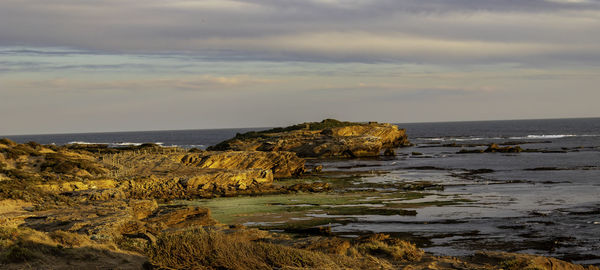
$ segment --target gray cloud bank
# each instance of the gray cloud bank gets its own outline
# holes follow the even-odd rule
[[[0,135],[9,134],[266,126],[277,126],[330,117],[348,120],[398,122],[599,116],[600,82],[600,0],[196,0],[0,0]]]
[[[177,53],[200,54],[222,60],[246,60],[340,62],[355,61],[362,62],[393,61],[427,63],[497,63],[508,62],[539,65],[559,63],[593,64],[600,60],[600,0],[528,0],[524,1],[504,0],[310,0],[169,0],[105,0],[85,1],[63,0],[2,0],[0,4],[0,46],[30,46],[51,47],[56,46],[113,53]]]

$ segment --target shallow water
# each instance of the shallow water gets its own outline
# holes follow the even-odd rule
[[[425,124],[403,125],[415,146],[397,149],[396,158],[351,160],[320,161],[326,172],[335,175],[355,175],[355,177],[341,181],[325,177],[321,180],[333,182],[336,189],[335,197],[348,199],[342,203],[326,202],[323,198],[313,201],[311,207],[296,207],[286,210],[280,209],[273,215],[243,216],[229,220],[265,228],[282,229],[282,224],[304,222],[304,226],[327,225],[336,234],[349,237],[372,232],[382,232],[412,239],[427,251],[442,255],[466,255],[478,250],[496,250],[547,255],[581,263],[600,265],[600,119],[577,119],[571,120],[516,121]],[[510,153],[457,154],[462,149],[485,149],[489,143],[516,143],[522,147],[536,152]],[[443,190],[433,189],[410,191],[421,195],[412,199],[402,198],[404,184],[423,182],[443,186]],[[416,210],[416,215],[377,214],[376,208]],[[333,206],[363,208],[355,213],[330,213]],[[298,203],[311,204],[310,195],[306,195]],[[472,174],[470,170],[487,169],[485,173]],[[276,200],[285,200],[291,196],[283,195]],[[269,206],[265,206],[264,212],[272,211]],[[459,145],[442,146],[451,142]]]

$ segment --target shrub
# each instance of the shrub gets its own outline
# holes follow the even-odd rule
[[[3,144],[9,146],[13,146],[17,145],[17,143],[7,138],[1,138],[0,140],[0,144]]]
[[[0,255],[0,260],[4,263],[15,263],[26,262],[31,261],[37,258],[36,254],[28,248],[19,244],[16,244],[9,247],[5,252]]]
[[[80,170],[85,170],[93,174],[100,174],[104,172],[102,168],[98,164],[88,160],[84,159],[73,159],[68,157],[61,154],[53,154],[55,153],[46,155],[45,163],[40,166],[40,171],[46,171],[64,174],[71,174],[76,172]]]

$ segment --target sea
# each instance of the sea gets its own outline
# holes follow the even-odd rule
[[[397,123],[399,127],[405,129],[413,146],[397,149],[394,158],[319,161],[326,171],[377,171],[382,173],[364,177],[362,181],[393,183],[427,181],[443,186],[443,190],[432,191],[427,199],[460,198],[464,203],[447,205],[425,204],[417,209],[417,215],[360,215],[352,222],[333,226],[332,231],[341,235],[351,235],[368,232],[381,233],[410,233],[413,238],[428,239],[421,247],[434,254],[458,256],[471,254],[477,250],[494,250],[529,253],[556,257],[578,263],[600,265],[600,118],[582,118],[578,119],[557,119],[426,123]],[[42,144],[101,143],[116,147],[150,142],[162,145],[202,149],[244,132],[267,128],[185,130],[6,136],[17,142],[35,141]],[[458,153],[462,150],[485,149],[491,143],[509,146],[519,145],[525,151],[518,153]]]

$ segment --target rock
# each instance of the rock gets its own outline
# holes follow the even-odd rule
[[[331,189],[331,185],[329,183],[321,182],[312,182],[310,183],[300,183],[292,185],[286,188],[288,191],[295,192],[320,192],[324,191],[329,190]]]
[[[512,253],[496,252],[478,252],[469,259],[470,262],[483,264],[500,266],[504,269],[534,269],[563,270],[573,270],[598,269],[597,267],[591,266],[587,267],[566,262],[558,259],[533,255]]]
[[[31,203],[20,200],[12,200],[0,200],[0,224],[4,226],[17,226],[23,223],[25,219],[32,216],[31,211],[33,208],[33,204]]]
[[[245,190],[247,189],[247,185],[244,183],[239,183],[237,187],[239,190]]]
[[[121,227],[126,225],[130,221],[134,219],[131,209],[124,201],[116,201],[114,202],[106,202],[89,204],[83,203],[66,208],[60,208],[46,211],[36,212],[34,216],[25,219],[25,226],[45,232],[62,231],[89,235],[99,239],[111,239],[120,236]]]
[[[56,181],[52,183],[35,185],[37,187],[45,191],[56,192],[68,192],[89,190],[102,189],[112,189],[118,186],[117,181],[110,179],[97,179],[99,180],[77,181]]]
[[[233,138],[209,148],[209,150],[221,150],[250,151],[254,150],[271,152],[282,151],[288,151],[296,153],[299,157],[317,157],[321,158],[334,157],[354,157],[379,156],[383,149],[407,145],[409,144],[404,130],[390,124],[368,123],[369,124],[359,123],[341,122],[336,120],[328,119],[318,123],[307,123],[284,128],[280,128],[259,132],[251,132],[237,135]]]
[[[203,189],[207,184],[213,187],[213,188],[222,189],[236,188],[245,189],[250,186],[258,184],[271,184],[273,181],[273,173],[269,170],[251,169],[249,170],[214,170],[206,171],[205,173],[196,175],[188,179],[182,180],[180,181],[187,190],[194,190]]]
[[[501,147],[496,144],[491,144],[488,148],[483,151],[486,152],[491,152],[510,153],[518,153],[523,151],[523,149],[519,146],[509,146]]]
[[[70,207],[30,213],[29,217],[25,218],[23,226],[46,232],[62,231],[92,236],[96,239],[115,239],[125,234],[134,234],[143,233],[149,230],[155,233],[171,228],[183,228],[189,226],[197,226],[212,225],[217,223],[210,216],[210,211],[206,208],[191,206],[166,206],[158,207],[156,201],[150,200],[133,200],[128,203],[123,201],[82,203]]]
[[[188,154],[182,157],[181,162],[186,165],[204,168],[242,170],[255,169],[272,170],[275,178],[279,178],[295,176],[301,174],[304,170],[304,159],[299,158],[295,153],[289,152],[271,152],[249,151],[230,151],[226,152],[210,151],[205,151]]]
[[[462,154],[479,153],[484,153],[484,150],[482,149],[462,149],[456,154]]]
[[[126,199],[126,195],[121,189],[90,189],[72,192],[64,193],[65,194],[73,197],[77,197],[81,200],[96,201],[119,200]]]
[[[129,204],[132,212],[132,216],[136,219],[140,220],[148,217],[149,216],[158,209],[158,205],[156,201],[154,200],[133,200],[129,202]]]
[[[204,226],[217,224],[210,216],[210,210],[206,208],[191,206],[171,205],[169,206],[162,206],[151,216],[142,221],[152,224],[158,224],[164,228],[180,228],[198,226]]]

